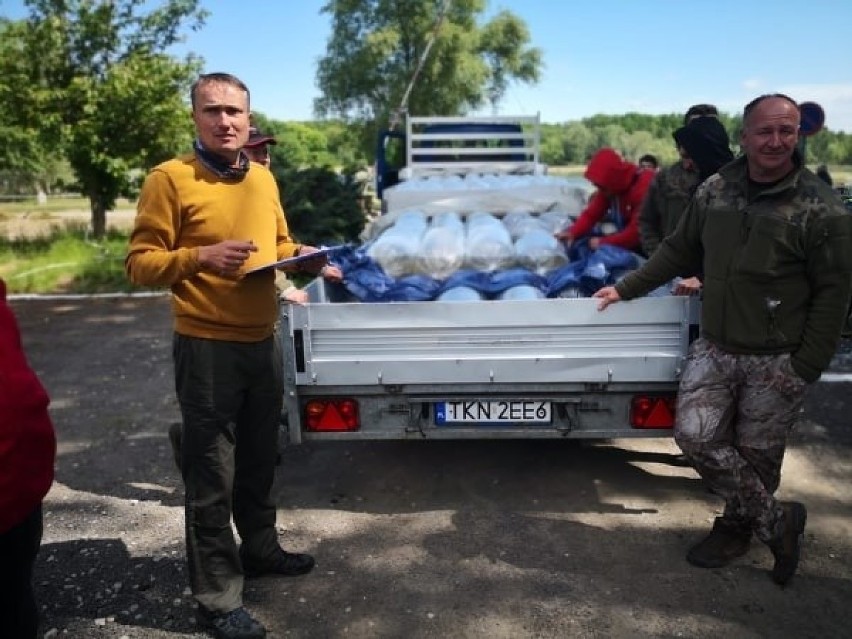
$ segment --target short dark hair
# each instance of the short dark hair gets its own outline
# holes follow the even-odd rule
[[[222,72],[214,72],[200,75],[196,81],[192,84],[190,92],[191,104],[194,111],[196,105],[195,102],[197,89],[201,86],[212,83],[222,83],[231,85],[246,92],[247,101],[250,103],[250,93],[248,88],[245,83],[235,76],[231,74]]]
[[[764,101],[771,98],[779,98],[787,101],[793,105],[799,111],[799,106],[797,102],[787,95],[782,93],[772,93],[770,94],[763,94],[754,99],[744,107],[743,116],[743,123],[746,123],[750,115],[759,104]]]
[[[658,160],[654,155],[650,154],[643,154],[638,160],[638,164],[648,163],[655,167],[658,167]]]
[[[717,107],[711,104],[696,104],[689,107],[684,116],[684,125],[688,124],[690,120],[696,117],[703,117],[707,116],[714,117],[718,117],[719,113]]]

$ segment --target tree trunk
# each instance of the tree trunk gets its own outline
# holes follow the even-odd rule
[[[93,237],[96,239],[100,239],[104,237],[106,228],[106,209],[102,200],[96,196],[90,195],[90,206],[92,215],[91,224]]]

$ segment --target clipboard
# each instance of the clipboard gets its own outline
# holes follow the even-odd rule
[[[246,275],[269,269],[298,265],[300,263],[313,260],[330,254],[345,247],[343,244],[329,247],[320,247],[317,251],[310,253],[283,259],[253,268],[245,272]]]

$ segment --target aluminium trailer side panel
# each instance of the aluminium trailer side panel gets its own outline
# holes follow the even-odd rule
[[[554,382],[607,383],[618,382],[664,382],[677,380],[689,340],[691,314],[689,298],[675,296],[643,299],[615,305],[600,313],[595,299],[556,299],[523,301],[312,304],[291,309],[289,336],[300,345],[303,355],[297,362],[295,377],[297,386],[320,386],[409,384],[507,383],[522,384]]]
[[[291,307],[284,319],[284,343],[288,376],[287,406],[290,416],[291,439],[295,444],[304,439],[505,438],[660,436],[669,431],[638,431],[628,428],[629,401],[636,393],[674,393],[698,311],[696,299],[668,297],[643,299],[613,306],[598,313],[595,300],[540,300],[524,302],[357,304],[313,304],[306,307]],[[550,401],[555,408],[552,424],[437,427],[433,413],[435,401],[502,398]],[[302,433],[300,414],[306,400],[333,396],[355,397],[360,402],[363,427],[358,433]]]

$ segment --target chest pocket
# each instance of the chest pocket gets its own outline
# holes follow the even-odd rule
[[[746,216],[743,222],[744,241],[738,269],[740,273],[762,277],[782,277],[803,272],[806,266],[803,235],[801,227],[782,218],[765,215]]]

